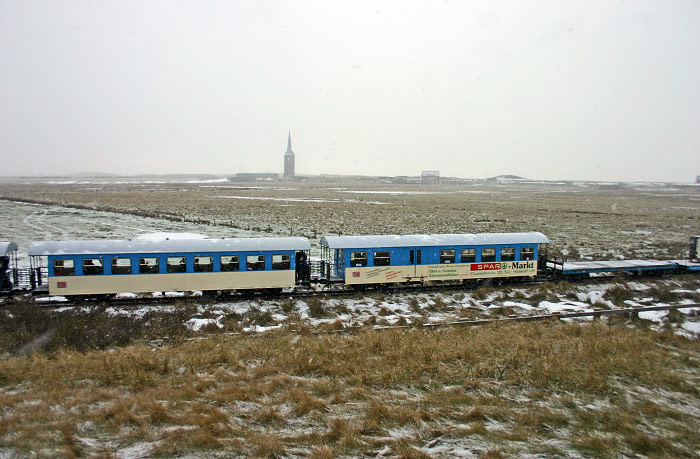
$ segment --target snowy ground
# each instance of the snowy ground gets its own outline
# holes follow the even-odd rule
[[[202,233],[206,230],[206,236],[214,238],[229,237],[254,237],[269,236],[269,234],[221,226],[206,226],[191,222],[178,222],[126,214],[83,209],[76,209],[47,205],[28,204],[2,201],[0,205],[0,240],[14,241],[18,246],[18,263],[20,267],[29,267],[29,260],[27,254],[29,244],[34,241],[45,240],[49,241],[95,239],[125,239],[143,237],[153,233],[160,234],[192,234],[202,237]]]
[[[261,333],[286,327],[302,326],[316,330],[340,330],[360,327],[381,328],[400,326],[439,325],[468,320],[506,319],[560,313],[590,312],[670,304],[653,297],[652,291],[666,290],[678,299],[673,304],[696,304],[700,302],[700,278],[682,277],[677,280],[656,280],[622,283],[617,282],[567,286],[563,290],[554,283],[547,287],[508,287],[470,291],[425,292],[371,293],[351,297],[330,295],[305,299],[288,298],[271,300],[260,299],[222,300],[210,303],[199,300],[196,304],[196,311],[182,324],[193,332],[216,329],[235,332]],[[694,339],[700,338],[700,307],[689,307],[671,311],[649,311],[639,313],[638,318],[649,323],[652,328],[670,327],[679,335]],[[107,307],[105,314],[139,318],[151,311],[173,312],[177,306],[155,302],[153,304]],[[610,300],[608,291],[620,288],[627,289],[629,298],[617,304]],[[179,297],[186,301],[189,296],[181,292],[165,292],[166,297]],[[68,312],[91,306],[67,306],[59,309]],[[592,317],[562,319],[573,321],[589,321]],[[202,294],[196,291],[192,297],[198,298]],[[125,294],[118,297],[125,299],[133,295]]]

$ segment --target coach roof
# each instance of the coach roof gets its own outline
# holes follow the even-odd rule
[[[331,249],[354,248],[415,247],[442,246],[470,246],[549,243],[549,239],[543,234],[539,232],[527,232],[525,233],[490,233],[468,234],[442,234],[420,235],[385,235],[363,236],[326,236],[321,239],[320,244]]]
[[[310,244],[308,239],[299,237],[284,237],[282,238],[249,238],[215,239],[182,239],[160,240],[95,240],[73,241],[50,241],[32,242],[29,248],[29,256],[66,255],[97,254],[161,253],[177,253],[234,252],[285,251],[310,250]]]
[[[17,246],[14,242],[0,241],[0,255],[4,255],[10,252],[18,250]]]

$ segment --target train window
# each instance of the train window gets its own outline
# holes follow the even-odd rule
[[[351,252],[350,257],[350,267],[360,267],[367,266],[367,252]]]
[[[456,252],[454,249],[441,249],[440,252],[440,263],[444,264],[447,263],[453,263],[455,262]]]
[[[186,261],[185,257],[167,257],[166,261],[167,269],[167,273],[177,273],[186,272]]]
[[[481,261],[484,262],[491,262],[496,260],[496,252],[495,248],[482,248],[481,251]]]
[[[159,273],[159,259],[156,257],[144,257],[139,259],[139,273],[143,274],[152,273]]]
[[[127,258],[113,258],[111,261],[111,266],[112,274],[131,274],[131,259]]]
[[[83,275],[99,275],[103,274],[103,264],[102,259],[97,258],[93,259],[83,259]]]
[[[276,255],[272,255],[272,270],[286,270],[291,268],[290,260],[290,255],[286,254],[280,254]]]
[[[501,249],[501,261],[514,261],[515,259],[515,248],[505,247]]]
[[[225,272],[234,271],[239,271],[239,256],[220,256],[221,271]]]
[[[534,258],[534,248],[532,247],[523,247],[521,248],[520,259],[523,260],[533,260]]]
[[[467,248],[469,249],[462,249],[461,254],[461,262],[464,263],[472,263],[476,261],[476,249],[472,248]]]
[[[213,271],[213,257],[209,256],[194,256],[194,272],[209,272]]]
[[[74,262],[72,259],[58,259],[54,261],[54,276],[69,276],[74,275],[75,271]]]
[[[246,269],[249,271],[265,270],[265,259],[264,255],[248,255],[247,260]]]
[[[390,252],[388,251],[379,251],[374,253],[374,266],[389,266],[390,264]]]

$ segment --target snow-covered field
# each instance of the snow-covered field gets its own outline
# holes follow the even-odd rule
[[[71,456],[138,458],[151,456],[218,457],[256,455],[262,457],[495,457],[691,456],[698,451],[697,341],[700,331],[700,308],[643,312],[638,317],[612,316],[600,319],[564,319],[573,326],[514,325],[426,331],[427,325],[668,304],[695,304],[700,300],[700,276],[672,276],[656,279],[615,280],[585,284],[551,284],[427,292],[367,292],[351,296],[287,297],[271,300],[252,298],[211,300],[168,291],[175,302],[93,304],[35,309],[46,313],[47,330],[21,349],[38,349],[49,340],[60,343],[55,356],[12,357],[13,343],[4,343],[9,352],[0,355],[0,457]],[[697,194],[644,189],[619,195],[576,188],[535,190],[504,187],[393,189],[377,186],[239,186],[202,180],[183,189],[178,185],[151,183],[148,189],[119,184],[59,184],[42,189],[0,189],[15,198],[25,195],[51,204],[21,204],[0,200],[0,239],[18,242],[24,264],[30,240],[161,237],[178,233],[216,237],[240,237],[294,234],[420,233],[537,230],[548,234],[559,251],[581,259],[674,254],[687,249],[687,235],[699,233],[696,216],[700,207]],[[120,326],[113,337],[91,334],[84,325],[88,319]],[[164,316],[174,317],[157,337],[147,332]],[[231,227],[183,221],[197,219],[234,221]],[[5,324],[17,319],[23,311],[1,308]],[[119,334],[137,323],[144,335]],[[27,340],[24,327],[5,331]],[[156,216],[138,216],[144,208]],[[339,330],[358,330],[338,337]],[[34,326],[36,315],[24,322]]]
[[[198,303],[202,317],[193,316],[185,325],[195,331],[205,326],[222,327],[221,318],[232,312],[241,316],[240,326],[243,331],[259,332],[284,326],[291,321],[302,320],[311,327],[338,327],[411,325],[418,323],[447,323],[467,318],[482,319],[509,316],[532,316],[559,311],[574,312],[588,311],[595,307],[611,308],[656,304],[653,298],[645,298],[644,292],[652,288],[648,285],[630,282],[625,288],[634,292],[634,298],[629,298],[623,306],[604,299],[606,290],[613,284],[602,284],[574,287],[574,291],[560,294],[548,293],[545,299],[533,301],[532,296],[543,296],[537,289],[517,288],[494,290],[485,298],[476,298],[484,292],[444,293],[402,293],[391,295],[372,294],[355,298],[339,297],[313,300],[317,306],[311,314],[305,300],[286,300],[283,308],[278,301],[255,301],[219,302],[209,305]],[[32,240],[64,240],[101,238],[112,239],[180,237],[252,237],[269,236],[269,232],[148,217],[125,213],[70,208],[53,205],[28,204],[4,201],[2,205],[2,217],[0,221],[0,238],[17,242],[19,248],[19,262],[21,266],[28,266],[26,252]],[[688,336],[697,336],[697,310],[680,310],[687,320],[677,321],[676,330]],[[241,187],[249,191],[261,190],[282,194],[278,197],[252,197],[256,199],[313,201],[312,198],[293,198],[286,196],[296,188]],[[337,188],[341,194],[419,195],[437,193],[422,191],[404,191],[352,190]],[[639,318],[659,324],[668,323],[668,312],[642,313]],[[261,324],[245,320],[245,312],[251,310],[263,312],[267,323]],[[688,290],[671,283],[667,289],[684,292]],[[225,185],[206,185],[207,189]],[[168,296],[183,295],[171,291]],[[129,314],[130,307],[119,313]],[[620,243],[628,237],[622,235]],[[228,196],[247,199],[251,197]],[[163,307],[154,303],[153,308]]]

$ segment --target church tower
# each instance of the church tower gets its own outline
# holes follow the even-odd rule
[[[284,178],[293,178],[295,175],[295,155],[292,150],[291,139],[291,130],[288,139],[288,144],[287,149],[284,155]]]

